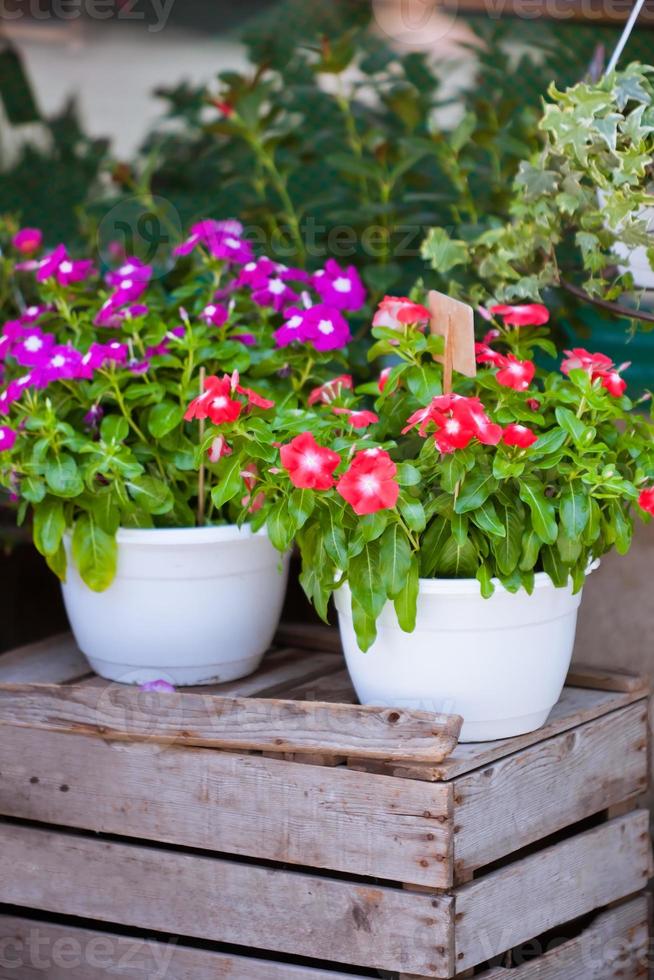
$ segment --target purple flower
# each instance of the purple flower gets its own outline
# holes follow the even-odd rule
[[[111,328],[120,328],[126,320],[136,319],[136,318],[147,315],[149,308],[143,304],[133,304],[121,309],[116,308],[113,301],[113,297],[110,297],[103,305],[96,315],[93,322],[95,326]]]
[[[212,219],[206,219],[193,225],[187,239],[173,250],[174,255],[188,255],[199,245],[204,245],[214,258],[221,259],[239,264],[249,263],[253,258],[253,252],[250,244],[242,238],[243,228],[242,224],[233,218],[223,221],[216,221]]]
[[[127,369],[133,374],[138,375],[142,375],[147,373],[150,367],[150,359],[139,360],[133,359],[127,363]]]
[[[209,303],[202,311],[200,315],[207,323],[219,327],[225,324],[229,317],[229,312],[228,308],[221,304],[215,303]]]
[[[96,429],[104,416],[104,411],[101,405],[94,405],[84,416],[83,420],[86,426],[90,429]]]
[[[43,332],[38,326],[22,327],[22,333],[13,344],[10,353],[21,366],[39,366],[44,356],[51,350],[55,343],[54,337],[50,334]]]
[[[341,268],[335,260],[330,259],[326,262],[325,269],[318,272],[313,276],[313,286],[326,304],[337,309],[355,311],[359,310],[364,304],[366,299],[366,291],[360,278],[354,266],[350,266],[346,269]]]
[[[260,285],[257,285],[252,294],[252,298],[255,303],[260,306],[269,306],[274,308],[276,312],[281,311],[284,307],[298,299],[297,295],[285,282],[280,276],[273,276]]]
[[[175,687],[171,684],[163,679],[158,679],[146,682],[140,685],[139,686],[141,690],[148,692],[164,692],[169,693],[175,691]]]
[[[288,318],[282,326],[275,331],[274,336],[277,346],[284,347],[289,345],[294,342],[305,343],[309,338],[310,326],[308,318],[308,310],[296,307],[291,307],[284,312]]]
[[[278,276],[286,281],[292,281],[300,283],[306,283],[310,282],[312,277],[304,270],[297,267],[288,267],[281,263],[279,263],[275,266],[275,270]]]
[[[20,378],[10,382],[6,389],[0,395],[0,414],[8,416],[11,405],[21,397],[24,390],[30,386],[45,387],[43,384],[37,384],[37,380],[31,372]]]
[[[255,336],[250,333],[245,333],[243,334],[232,335],[231,339],[239,342],[246,346],[255,346],[257,341]]]
[[[53,311],[54,307],[50,304],[42,304],[28,306],[21,315],[20,320],[23,323],[32,323],[38,320],[45,313]]]
[[[85,375],[85,367],[83,363],[83,355],[69,344],[64,345],[55,345],[41,355],[33,366],[32,378],[39,387],[45,387],[49,384],[56,381],[73,379]]]
[[[40,229],[27,227],[19,230],[12,238],[12,246],[23,255],[29,256],[41,248],[43,241],[43,235]]]
[[[6,426],[0,426],[0,452],[9,451],[14,445],[17,438],[17,433],[12,429]]]
[[[349,326],[339,310],[324,304],[318,304],[307,311],[308,328],[306,337],[317,351],[327,351],[345,347],[351,338]]]
[[[128,345],[117,341],[113,341],[108,344],[92,343],[88,351],[82,358],[82,368],[79,376],[85,377],[89,379],[93,377],[94,371],[100,369],[108,362],[122,364],[126,363],[129,352]]]
[[[275,265],[268,257],[264,256],[257,260],[253,260],[245,264],[241,269],[237,278],[233,284],[236,287],[248,286],[251,287],[260,287],[265,286],[269,276],[275,271]]]
[[[53,252],[46,256],[37,264],[36,281],[43,281],[49,278],[55,278],[59,284],[65,286],[82,281],[90,276],[94,271],[93,262],[89,260],[71,260],[64,245],[58,245]]]
[[[152,276],[152,266],[142,263],[137,257],[128,257],[118,268],[107,273],[105,280],[107,284],[113,287],[124,287],[126,282],[140,282],[149,283]]]

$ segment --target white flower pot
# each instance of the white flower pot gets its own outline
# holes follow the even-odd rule
[[[635,288],[645,290],[654,290],[654,271],[650,264],[647,253],[647,249],[643,246],[632,247],[618,240],[612,248],[621,272],[630,272],[633,276]],[[648,234],[654,233],[654,208],[644,207],[639,210],[636,217],[646,223]],[[602,191],[598,189],[598,196],[601,208],[605,204],[606,196]]]
[[[249,528],[230,525],[206,528],[118,530],[117,575],[107,590],[98,594],[85,586],[70,556],[66,583],[62,585],[64,601],[75,639],[96,673],[110,680],[138,684],[162,678],[175,686],[226,682],[245,676],[256,670],[276,631],[283,603],[288,573],[288,558],[281,558],[264,533],[253,534]]]
[[[536,574],[534,594],[508,592],[498,583],[491,599],[481,597],[477,580],[421,579],[416,629],[410,634],[401,631],[392,604],[387,603],[378,621],[378,637],[367,652],[360,651],[353,628],[350,591],[346,584],[334,594],[347,666],[361,704],[410,708],[459,714],[464,720],[460,741],[485,741],[519,735],[541,727],[560,696],[572,656],[580,594],[572,595],[572,588],[555,588],[545,573]]]

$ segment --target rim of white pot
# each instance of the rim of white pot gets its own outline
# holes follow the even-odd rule
[[[164,546],[188,544],[208,543],[215,544],[248,539],[258,535],[265,535],[265,528],[253,533],[250,525],[241,525],[230,524],[213,526],[172,528],[118,528],[116,539],[119,544],[146,544],[152,546]]]
[[[419,578],[419,589],[422,594],[439,594],[456,595],[479,594],[480,584],[477,578],[454,579],[438,578]],[[539,589],[547,587],[554,588],[552,581],[547,572],[537,572],[534,577],[534,589]],[[587,576],[599,566],[601,560],[595,559],[588,567],[586,574]],[[493,578],[492,581],[497,590],[508,592],[498,578]],[[345,582],[343,587],[347,587],[349,583]]]

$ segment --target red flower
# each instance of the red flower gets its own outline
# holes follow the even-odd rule
[[[349,468],[340,478],[336,487],[337,491],[352,507],[357,515],[363,515],[394,507],[399,495],[399,486],[395,480],[397,466],[384,450],[363,450],[355,455]]]
[[[243,407],[241,403],[231,397],[234,389],[232,380],[228,375],[221,378],[210,376],[205,381],[203,394],[199,396],[191,402],[184,416],[185,420],[209,418],[216,425],[233,421],[239,416]]]
[[[379,421],[378,415],[368,410],[356,410],[343,407],[335,407],[333,410],[334,414],[341,415],[348,415],[348,420],[350,425],[357,429],[361,429],[366,428],[370,425]]]
[[[322,385],[313,389],[309,395],[308,402],[310,406],[319,402],[327,404],[339,397],[344,389],[353,389],[353,381],[351,375],[340,375],[326,382]]]
[[[534,412],[538,412],[541,406],[541,402],[535,398],[531,398],[527,400],[526,404],[529,409]]]
[[[208,455],[211,462],[216,463],[224,456],[232,455],[232,450],[223,436],[222,435],[214,438],[208,451]]]
[[[380,373],[377,384],[379,392],[383,393],[389,378],[392,368],[390,367],[385,367]]]
[[[527,389],[533,379],[535,372],[535,364],[529,360],[523,361],[519,360],[512,354],[508,354],[503,360],[503,367],[497,372],[496,379],[502,385],[511,388],[517,391],[523,391]]]
[[[436,396],[428,406],[415,412],[407,421],[403,434],[418,424],[419,434],[424,437],[431,422],[436,426],[435,442],[442,453],[452,452],[459,448],[464,448],[475,438],[485,445],[496,445],[501,439],[503,429],[488,418],[479,399],[475,398],[467,398],[456,394]]]
[[[235,112],[234,106],[230,103],[224,100],[214,99],[213,104],[222,114],[228,118],[232,116]]]
[[[335,481],[333,475],[334,471],[341,462],[339,454],[329,449],[319,446],[310,432],[305,432],[292,439],[290,443],[280,447],[280,456],[282,464],[289,474],[290,479],[295,487],[321,490],[327,490],[334,486]]]
[[[586,371],[592,382],[601,378],[601,385],[614,397],[621,397],[626,389],[627,385],[618,372],[628,367],[630,363],[624,363],[618,370],[609,357],[601,353],[592,353],[582,348],[575,348],[565,351],[567,358],[561,363],[561,369],[564,374],[568,375],[571,370],[580,369]]]
[[[379,305],[373,319],[373,326],[380,326],[395,329],[399,329],[404,326],[410,324],[422,325],[431,319],[431,312],[421,304],[415,303],[406,297],[385,296]]]
[[[537,435],[530,429],[526,426],[518,423],[510,423],[504,430],[502,438],[504,443],[509,446],[514,446],[525,449],[534,444],[537,440]]]
[[[490,312],[494,315],[502,316],[507,326],[518,326],[541,325],[549,322],[549,312],[546,307],[541,304],[507,305],[500,304],[490,308]]]
[[[641,509],[654,516],[654,486],[643,489],[640,494],[638,502]]]
[[[485,340],[483,343],[475,343],[475,352],[477,362],[481,364],[485,363],[489,363],[499,367],[503,366],[505,359],[502,354],[493,350]]]
[[[260,395],[258,393],[247,387],[243,387],[237,384],[236,386],[236,390],[247,397],[248,401],[248,406],[254,406],[263,409],[269,409],[275,407],[275,402]]]

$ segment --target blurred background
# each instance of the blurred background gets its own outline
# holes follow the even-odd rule
[[[323,238],[333,226],[359,226],[381,211],[362,212],[355,186],[367,180],[364,160],[357,168],[338,160],[336,114],[355,119],[365,139],[366,107],[376,129],[376,153],[384,154],[394,142],[409,147],[398,163],[403,179],[393,214],[419,233],[432,226],[453,226],[457,204],[469,190],[478,212],[506,217],[508,192],[519,161],[538,147],[535,124],[550,81],[562,87],[599,71],[615,45],[632,3],[615,0],[238,0],[0,0],[0,213],[11,213],[24,225],[42,227],[48,245],[63,241],[100,252],[119,232],[146,243],[165,226],[177,232],[200,217],[238,215],[265,226],[271,203],[263,176],[268,150],[293,174],[288,187],[299,210]],[[596,576],[595,601],[585,601],[579,643],[581,659],[615,659],[614,637],[633,667],[646,657],[642,642],[652,548],[643,535],[624,564],[624,590],[616,590],[611,558]],[[10,516],[2,541],[8,559],[0,564],[0,586],[4,595],[0,648],[4,649],[67,628],[56,582]],[[618,361],[633,360],[629,381],[638,390],[654,385],[654,334],[629,334],[629,324],[592,310],[564,306],[559,312],[562,344],[594,344]],[[370,289],[404,291],[424,273],[418,241],[400,263],[364,266]],[[239,99],[239,112],[263,120],[258,151],[230,136],[231,97]],[[647,6],[631,40],[626,60],[651,61],[654,2]],[[427,137],[446,151],[426,164],[414,148]],[[309,615],[298,594],[290,595],[289,616]],[[143,201],[158,219],[155,232],[143,218]],[[447,170],[453,152],[458,160],[456,175]]]

